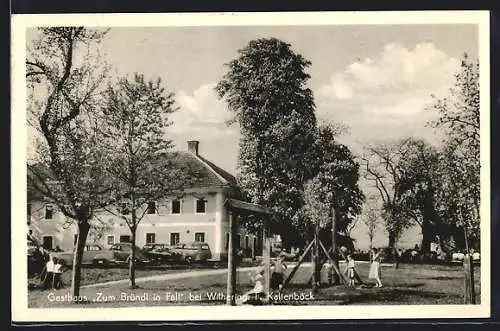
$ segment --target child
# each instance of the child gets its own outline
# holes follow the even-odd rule
[[[283,263],[284,257],[285,256],[281,255],[277,257],[276,262],[273,263],[274,269],[272,273],[271,280],[271,288],[274,289],[278,288],[280,292],[281,291],[283,286],[284,274],[284,270],[288,269],[287,268],[286,264]]]
[[[348,280],[348,287],[355,288],[355,262],[351,254],[348,254],[347,257],[347,263],[346,272]]]
[[[236,301],[236,304],[239,305],[246,303],[261,303],[262,298],[265,297],[264,288],[264,275],[265,271],[264,268],[260,268],[254,277],[251,273],[249,274],[251,282],[254,284],[254,288],[243,295],[241,299]]]

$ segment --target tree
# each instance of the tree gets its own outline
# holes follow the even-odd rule
[[[346,232],[349,226],[361,211],[364,195],[358,186],[359,176],[359,165],[350,151],[345,145],[340,144],[335,141],[335,132],[332,127],[325,125],[318,128],[318,136],[316,140],[317,158],[317,175],[305,184],[304,195],[304,213],[313,225],[315,237],[319,236],[320,229],[330,227],[332,252],[335,256],[337,250],[337,233],[341,231]],[[316,263],[319,271],[322,265]]]
[[[389,247],[394,248],[396,243],[397,239],[405,229],[409,227],[412,223],[404,213],[403,198],[404,191],[401,185],[401,180],[404,175],[404,171],[401,160],[404,160],[408,155],[408,143],[409,139],[402,139],[397,141],[385,143],[381,143],[371,146],[366,146],[366,155],[361,158],[362,160],[365,179],[370,181],[379,194],[382,201],[382,214],[385,220],[385,226],[389,236]]]
[[[166,129],[172,124],[168,120],[168,116],[176,110],[174,106],[174,94],[166,92],[159,78],[155,81],[146,81],[143,75],[135,74],[132,79],[125,77],[119,79],[115,86],[110,85],[106,91],[106,102],[101,111],[101,131],[104,138],[101,148],[107,154],[106,170],[113,185],[113,193],[121,206],[118,210],[107,207],[107,211],[122,218],[130,229],[131,235],[131,245],[135,248],[137,228],[150,208],[156,208],[155,202],[176,190],[182,190],[183,186],[188,185],[191,173],[176,166],[175,154],[170,151],[173,146],[172,142],[166,136]],[[129,267],[130,287],[135,288],[136,251],[132,248],[129,260]]]
[[[439,172],[439,155],[438,150],[424,141],[424,140],[411,138],[406,141],[406,148],[405,157],[399,159],[399,168],[403,170],[400,179],[401,203],[401,214],[413,221],[420,226],[422,234],[421,248],[423,253],[429,253],[430,244],[438,233],[441,238],[447,234],[440,232],[444,230],[441,224],[441,219],[438,214],[436,208],[436,200],[437,188],[441,179]]]
[[[274,230],[279,233],[291,227],[296,228],[299,222],[298,212],[303,205],[303,183],[312,176],[314,155],[314,138],[316,127],[315,107],[312,92],[306,85],[310,77],[306,70],[311,63],[300,55],[293,52],[291,45],[275,38],[253,40],[245,47],[239,51],[239,57],[227,63],[228,70],[216,88],[219,97],[227,101],[228,106],[234,117],[230,123],[238,123],[241,131],[237,176],[239,184],[250,201],[273,208],[277,215]],[[284,242],[290,238],[284,237]]]
[[[362,222],[367,228],[367,235],[369,239],[370,251],[373,247],[373,240],[375,236],[378,227],[381,223],[380,212],[379,208],[375,207],[376,196],[370,195],[367,200],[366,204],[367,207],[361,217]]]
[[[479,78],[479,61],[470,59],[465,53],[460,68],[455,77],[455,85],[450,89],[448,97],[440,99],[435,98],[434,102],[428,109],[439,114],[439,118],[435,121],[430,123],[433,127],[441,129],[446,133],[443,149],[440,157],[441,182],[442,186],[437,191],[438,209],[442,218],[463,228],[466,247],[470,239],[475,247],[479,247],[480,203],[480,101]]]
[[[350,151],[346,146],[336,142],[335,137],[335,133],[329,125],[319,127],[316,143],[318,156],[318,166],[316,176],[308,181],[305,186],[304,194],[305,204],[304,209],[310,220],[319,220],[321,228],[331,224],[336,224],[332,231],[336,232],[339,231],[346,232],[349,226],[360,212],[364,199],[364,195],[358,185],[359,179],[359,165]]]
[[[90,227],[90,221],[95,210],[109,204],[108,195],[107,180],[102,167],[102,152],[94,148],[100,138],[96,134],[96,123],[92,119],[100,86],[105,76],[107,67],[101,66],[95,54],[96,47],[106,32],[79,27],[52,27],[38,29],[36,38],[28,46],[26,65],[26,75],[28,86],[28,124],[41,137],[35,143],[35,154],[28,164],[28,184],[56,205],[65,216],[75,221],[78,229],[78,233],[73,265],[72,282],[72,296],[79,297],[82,254]]]

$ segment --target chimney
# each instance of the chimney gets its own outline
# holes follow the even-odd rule
[[[188,151],[196,155],[198,155],[199,151],[199,141],[188,141]]]

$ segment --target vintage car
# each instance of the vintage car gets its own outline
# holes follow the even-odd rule
[[[146,253],[151,263],[158,264],[177,262],[182,261],[182,255],[179,253],[174,251],[172,246],[164,244],[159,244],[151,249]]]
[[[186,263],[197,262],[206,262],[212,258],[211,250],[208,244],[203,242],[190,242],[188,243],[180,243],[174,246],[171,250],[173,253],[178,255],[177,258],[181,261]]]
[[[82,257],[82,265],[89,265],[93,264],[96,256],[105,250],[99,245],[95,244],[89,244],[84,247],[84,251]],[[74,250],[70,252],[51,252],[50,255],[53,259],[56,258],[60,260],[63,265],[67,266],[71,266],[73,264]]]
[[[93,258],[92,264],[97,265],[105,266],[121,264],[128,263],[131,253],[132,247],[132,243],[118,243],[113,245],[108,249],[98,252]],[[136,263],[141,264],[146,264],[150,262],[147,256],[143,250],[136,246],[134,246]]]
[[[112,245],[108,250],[99,245],[95,244],[89,244],[84,247],[84,251],[82,257],[82,265],[92,265],[99,266],[97,265],[107,266],[115,264],[128,263],[132,245],[129,243],[120,243]],[[74,251],[69,252],[50,252],[50,257],[60,259],[63,265],[70,266],[73,264]],[[136,261],[140,263],[147,263],[147,258],[140,248],[136,247]]]

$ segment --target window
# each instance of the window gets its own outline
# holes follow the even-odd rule
[[[146,233],[146,244],[150,244],[155,243],[155,233]]]
[[[123,215],[128,215],[130,214],[130,210],[129,205],[128,203],[121,203],[120,206],[120,213]]]
[[[235,240],[235,246],[233,246],[237,249],[239,249],[241,246],[241,235],[239,234],[237,234]]]
[[[249,248],[249,238],[247,234],[245,237],[245,248]]]
[[[171,213],[174,214],[180,214],[181,212],[181,201],[176,199],[171,201]]]
[[[226,233],[225,248],[226,249],[228,249],[229,245],[229,241],[230,237],[229,233]]]
[[[196,213],[205,213],[206,211],[206,200],[202,199],[197,199],[196,202]]]
[[[150,201],[149,203],[148,201],[147,210],[147,214],[156,214],[157,210],[156,203],[155,201]]]
[[[170,236],[170,245],[173,246],[178,245],[180,241],[180,233],[171,233]]]
[[[117,244],[113,245],[110,249],[111,250],[117,251],[121,251],[122,249],[121,245]]]
[[[107,244],[109,245],[113,245],[115,243],[115,239],[114,235],[108,235],[107,238]]]
[[[45,219],[52,219],[53,217],[53,215],[54,209],[52,205],[46,205],[45,208]]]
[[[205,233],[203,232],[198,232],[196,233],[195,234],[195,241],[198,242],[205,242]]]
[[[43,236],[43,248],[47,250],[52,250],[53,248],[53,240],[52,236]]]
[[[86,247],[86,251],[99,251],[102,249],[98,246],[94,245],[87,245]]]
[[[120,243],[127,243],[131,241],[131,239],[129,235],[121,235],[119,238]]]

